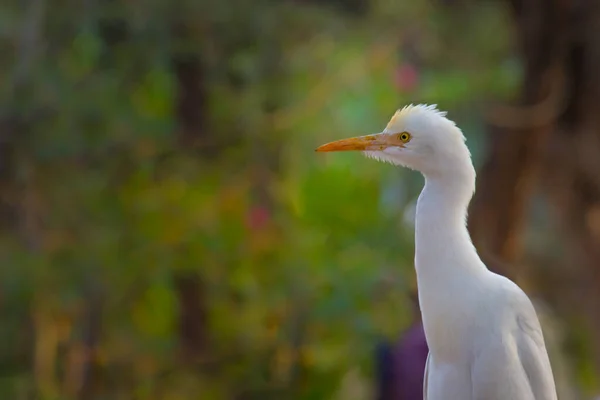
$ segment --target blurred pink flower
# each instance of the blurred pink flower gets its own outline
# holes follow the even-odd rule
[[[399,66],[396,70],[394,78],[394,82],[397,88],[402,91],[411,91],[417,88],[419,77],[419,73],[415,66],[408,63],[404,63]]]
[[[247,228],[254,231],[264,229],[270,219],[270,211],[266,207],[260,206],[253,206],[250,210],[247,216]]]

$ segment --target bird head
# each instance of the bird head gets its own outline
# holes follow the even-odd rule
[[[367,135],[340,140],[323,145],[315,150],[319,152],[348,151],[361,151],[368,157],[417,170],[427,176],[445,175],[455,173],[459,170],[473,170],[470,154],[465,142],[465,138],[461,131],[454,122],[446,118],[446,113],[438,110],[435,105],[409,105],[397,111],[381,133]]]

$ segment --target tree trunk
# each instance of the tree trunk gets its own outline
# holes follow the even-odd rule
[[[564,6],[558,2],[549,2],[534,0],[511,1],[521,56],[524,62],[525,72],[520,97],[520,108],[499,107],[495,110],[490,128],[490,152],[479,176],[469,224],[475,244],[492,269],[513,279],[518,276],[514,266],[522,252],[522,234],[527,207],[534,189],[540,166],[542,144],[548,137],[556,118],[556,100],[561,89],[555,84],[560,81],[559,77],[563,52],[563,39],[567,34]]]

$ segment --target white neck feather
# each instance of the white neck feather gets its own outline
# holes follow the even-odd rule
[[[428,293],[451,290],[457,286],[450,283],[459,279],[463,281],[471,276],[476,276],[487,269],[480,259],[472,243],[466,224],[467,209],[473,193],[475,184],[475,173],[470,162],[465,167],[442,176],[425,176],[426,184],[419,197],[416,212],[416,222],[415,243],[416,247],[415,262],[418,282],[421,293]]]

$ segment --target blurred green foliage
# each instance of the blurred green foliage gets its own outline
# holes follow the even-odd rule
[[[0,398],[75,399],[91,330],[97,330],[90,398],[105,399],[331,399],[348,390],[344,382],[351,381],[353,398],[369,398],[373,345],[381,337],[393,338],[411,322],[406,294],[413,286],[412,227],[402,222],[421,185],[420,176],[350,155],[315,155],[312,148],[331,139],[380,130],[398,106],[411,102],[435,102],[463,124],[478,153],[482,99],[511,94],[520,77],[511,55],[506,12],[494,1],[473,6],[468,17],[427,1],[403,2],[371,1],[367,12],[356,15],[324,2],[239,0],[94,2],[8,0],[0,6],[2,102],[2,117],[22,121],[1,134],[12,145],[2,195],[11,213],[0,240],[2,259],[0,295],[3,328],[0,332]],[[207,315],[208,346],[191,365],[180,360],[180,306],[176,280],[180,274],[200,276]],[[172,63],[178,56],[201,59],[207,103],[195,105],[205,120],[200,150],[182,147],[178,105],[182,89]],[[411,30],[420,53],[417,88],[404,92],[395,82],[396,69],[406,60],[400,43]]]

